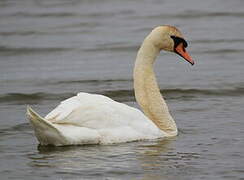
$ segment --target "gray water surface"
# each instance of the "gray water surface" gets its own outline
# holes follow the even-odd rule
[[[201,1],[189,0],[182,1],[170,0],[126,0],[122,1],[116,0],[60,0],[44,1],[26,0],[6,0],[0,2],[0,161],[0,169],[1,179],[49,180],[72,179],[134,179],[153,180],[226,179],[244,179],[244,123],[243,119],[244,89],[244,68],[243,64],[244,48],[244,1],[210,0]],[[179,57],[171,53],[162,52],[156,63],[155,69],[162,93],[166,99],[172,114],[179,128],[179,136],[172,139],[165,139],[127,143],[103,146],[40,147],[25,116],[26,104],[30,105],[42,115],[46,114],[66,98],[70,97],[81,91],[106,95],[120,102],[137,107],[133,92],[132,72],[136,53],[144,37],[150,32],[153,27],[165,24],[175,25],[181,30],[189,44],[188,50],[196,61],[196,65],[192,67]]]

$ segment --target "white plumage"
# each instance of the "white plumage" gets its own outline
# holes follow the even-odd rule
[[[105,144],[125,142],[138,140],[159,138],[164,136],[164,133],[149,119],[139,110],[124,104],[115,101],[105,96],[101,95],[85,93],[78,93],[77,96],[72,97],[62,102],[43,119],[38,115],[28,106],[28,113],[29,117],[38,116],[42,121],[35,121],[37,118],[29,118],[34,127],[37,127],[35,132],[38,139],[42,145],[55,144],[53,145],[86,144]],[[43,126],[40,131],[37,129]],[[47,136],[49,138],[42,138]]]

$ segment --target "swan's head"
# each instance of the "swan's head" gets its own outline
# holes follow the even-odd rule
[[[174,52],[181,56],[182,57],[186,60],[193,65],[194,65],[194,61],[193,60],[189,54],[185,49],[187,47],[187,43],[183,37],[183,36],[179,30],[175,27],[166,25],[165,26],[161,26],[154,28],[147,38],[151,39],[150,40],[156,48],[167,51]]]

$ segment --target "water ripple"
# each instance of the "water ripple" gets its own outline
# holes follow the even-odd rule
[[[0,54],[4,54],[5,56],[8,55],[18,55],[31,53],[31,54],[35,53],[39,54],[38,53],[42,54],[43,53],[51,53],[61,51],[68,51],[72,50],[72,48],[68,48],[54,47],[38,47],[34,48],[30,47],[14,47],[4,46],[0,46]]]
[[[190,11],[186,11],[186,12],[179,14],[181,13],[175,14],[159,14],[145,17],[151,19],[153,19],[171,18],[174,19],[174,18],[181,19],[189,19],[204,18],[221,17],[236,17],[240,18],[244,17],[244,13],[242,12],[208,12]]]
[[[232,54],[230,53],[234,54],[232,53],[236,54],[237,53],[242,54],[244,53],[244,49],[215,49],[217,50],[212,50],[198,51],[194,51],[194,53],[201,54]]]
[[[207,44],[212,43],[233,43],[240,42],[244,42],[244,39],[240,38],[236,39],[204,39],[192,40],[191,43]]]
[[[200,96],[208,97],[217,96],[234,96],[238,97],[244,95],[244,88],[242,87],[235,87],[237,88],[227,89],[174,89],[165,89],[161,90],[161,92],[166,98],[171,99],[179,99],[192,98],[196,98]],[[62,100],[73,96],[77,94],[73,93],[50,93],[38,92],[36,93],[32,93],[28,94],[22,93],[9,93],[0,95],[0,103],[23,103],[30,104],[45,100]],[[95,93],[102,94],[117,100],[123,99],[125,102],[126,98],[128,100],[134,100],[134,90],[106,90],[108,91],[97,92],[93,92]]]

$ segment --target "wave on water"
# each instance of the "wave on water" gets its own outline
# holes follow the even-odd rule
[[[244,17],[244,13],[242,12],[216,12],[198,11],[187,11],[183,13],[173,14],[163,14],[153,15],[145,17],[143,18],[155,19],[160,18],[158,19],[165,18],[169,18],[175,19],[173,18],[182,19],[189,19],[204,18],[221,17],[231,17],[240,18]]]
[[[244,42],[244,39],[243,38],[240,38],[236,39],[202,39],[192,40],[191,42],[195,44],[196,43],[202,44],[217,43],[231,43]]]
[[[189,95],[196,96],[200,95],[209,96],[243,96],[244,94],[244,87],[234,87],[236,88],[224,89],[171,89],[161,90],[161,92],[167,95],[173,95],[171,96],[178,95]]]
[[[32,53],[49,53],[63,51],[67,51],[71,50],[70,48],[66,48],[50,47],[39,47],[35,48],[29,47],[14,47],[0,46],[0,53],[6,55],[12,55],[19,54],[17,55],[30,53],[34,54]]]
[[[1,137],[8,135],[16,134],[16,132],[21,132],[19,131],[27,133],[28,130],[31,130],[31,127],[29,123],[22,123],[20,124],[19,124],[12,126],[8,128],[4,128],[0,129],[0,133]]]
[[[89,52],[102,52],[106,51],[119,52],[134,52],[139,49],[139,46],[137,45],[130,45],[122,46],[124,45],[118,46],[106,46],[100,45],[94,48],[84,49],[84,51]]]
[[[134,52],[139,48],[138,45],[134,45],[128,46],[130,45],[125,46],[121,45],[122,46],[104,46],[100,45],[94,48],[86,48],[82,49],[76,48],[58,47],[18,47],[4,46],[0,46],[0,55],[6,55],[4,56],[11,55],[20,55],[25,54],[23,55],[30,54],[39,54],[54,53],[58,52],[71,51],[75,50],[87,52],[104,52],[108,51],[117,52]],[[0,34],[1,36],[1,31]]]
[[[74,93],[63,93],[59,94],[49,93],[38,92],[36,93],[32,93],[28,94],[22,93],[9,93],[1,95],[0,96],[0,103],[6,103],[29,104],[33,104],[40,103],[40,101],[47,100],[62,100],[75,95]]]
[[[235,87],[237,88],[227,89],[173,89],[167,89],[161,90],[161,92],[167,100],[168,99],[191,99],[199,97],[210,97],[217,96],[215,97],[223,96],[236,97],[243,96],[244,94],[244,87]],[[9,93],[0,95],[0,103],[26,104],[37,104],[41,102],[46,100],[49,101],[61,101],[65,99],[77,95],[74,93],[50,93],[38,92],[36,93],[32,93],[28,94],[22,93]],[[94,93],[101,94],[109,97],[118,101],[133,101],[135,100],[134,95],[134,90],[107,90],[109,91],[95,92],[91,92]]]
[[[84,83],[90,84],[97,83],[95,84],[99,83],[103,83],[116,82],[116,83],[121,82],[131,82],[134,80],[130,79],[107,79],[103,80],[97,79],[93,79],[95,80],[68,80],[62,81],[52,82],[49,83],[53,84],[77,84],[75,83],[79,84]]]
[[[228,54],[233,53],[231,54],[236,53],[234,54],[238,53],[243,54],[244,50],[244,49],[217,49],[215,50],[210,50],[200,51],[196,51],[193,53],[204,54]]]

